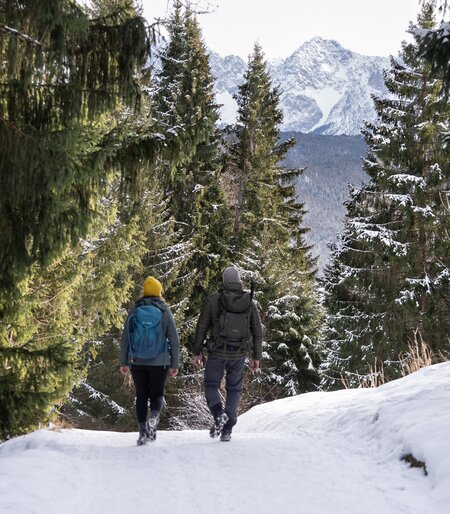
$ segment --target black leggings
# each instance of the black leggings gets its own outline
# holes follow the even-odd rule
[[[163,404],[165,383],[167,378],[168,371],[168,367],[158,366],[132,365],[131,371],[136,391],[136,410],[137,420],[139,423],[147,421],[148,403],[148,399],[150,399],[150,407],[152,412],[160,412]]]

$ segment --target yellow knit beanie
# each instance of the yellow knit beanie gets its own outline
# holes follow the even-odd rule
[[[152,276],[150,276],[145,279],[144,284],[144,296],[151,296],[160,297],[162,292],[162,286],[160,282],[155,278]]]

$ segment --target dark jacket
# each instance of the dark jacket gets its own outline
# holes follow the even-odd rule
[[[249,293],[236,286],[237,287],[222,289],[208,296],[202,308],[197,324],[193,349],[194,355],[200,355],[206,339],[211,342],[214,338],[215,331],[220,313],[220,302],[222,297],[226,305],[226,310],[232,312],[241,312],[248,307],[249,297]],[[255,303],[252,299],[250,310],[250,331],[251,335],[250,348],[250,354],[253,359],[261,360],[263,333],[260,317]],[[207,344],[209,352],[220,357],[229,359],[240,358],[247,353],[244,351],[227,351]]]
[[[153,359],[141,359],[136,357],[132,365],[139,365],[162,366],[167,365],[173,368],[179,368],[179,360],[180,346],[179,339],[173,316],[167,304],[159,297],[144,297],[135,302],[135,308],[129,313],[122,334],[121,343],[120,366],[126,366],[130,364],[129,345],[128,332],[127,327],[129,318],[133,315],[136,308],[141,305],[153,305],[160,309],[162,313],[162,318],[161,323],[162,329],[169,343],[169,360],[165,352],[161,353]]]

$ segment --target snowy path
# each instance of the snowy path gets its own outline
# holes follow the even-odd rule
[[[178,432],[160,432],[157,441],[144,447],[135,447],[135,434],[102,433],[82,431],[44,432],[35,433],[18,460],[16,452],[10,462],[7,456],[2,458],[0,477],[6,473],[9,482],[20,486],[20,495],[16,488],[7,490],[0,485],[0,512],[11,514],[58,514],[147,512],[154,514],[177,513],[218,514],[225,513],[272,514],[276,512],[306,513],[424,514],[440,512],[427,495],[427,485],[421,472],[409,469],[403,464],[374,462],[359,449],[349,449],[349,442],[320,436],[286,437],[281,434],[236,434],[230,444],[210,439],[206,431]],[[24,468],[29,470],[28,475],[23,475]]]
[[[41,430],[0,445],[0,514],[117,514],[134,513],[159,514],[427,514],[450,514],[450,445],[448,435],[450,423],[450,362],[427,370],[375,390],[359,390],[303,395],[256,407],[241,417],[231,443],[224,443],[209,437],[207,431],[159,432],[157,440],[143,447],[136,447],[136,433],[99,432],[76,430]],[[425,476],[422,470],[409,468],[399,457],[409,450],[426,462],[429,474]]]

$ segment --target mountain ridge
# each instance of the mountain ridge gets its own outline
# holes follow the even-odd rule
[[[273,83],[280,91],[280,105],[284,114],[284,121],[279,128],[284,131],[314,132],[331,135],[358,135],[365,122],[372,122],[375,118],[372,95],[383,97],[387,96],[383,78],[383,70],[389,66],[389,57],[365,56],[344,48],[339,42],[316,36],[303,44],[286,59],[276,59],[267,63]],[[216,80],[217,101],[221,104],[221,119],[223,124],[235,123],[236,103],[233,97],[242,81],[247,66],[242,58],[232,55],[222,57],[216,52],[210,50],[210,60],[212,73]]]

